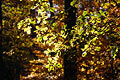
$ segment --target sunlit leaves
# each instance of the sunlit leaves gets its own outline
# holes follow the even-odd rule
[[[83,11],[83,16],[86,16],[88,12],[87,11]]]
[[[70,4],[71,6],[75,6],[73,5],[75,4],[77,0],[73,0]]]
[[[101,47],[96,47],[95,49],[96,51],[100,51]]]
[[[29,26],[23,30],[25,31],[23,32],[27,32],[27,34],[30,34],[31,32],[31,28],[33,27]]]
[[[83,51],[88,49],[89,47],[89,45],[87,43],[82,50],[83,50]]]
[[[44,35],[43,40],[47,40],[48,39],[46,35],[45,37]]]
[[[10,56],[14,55],[15,53],[12,48],[11,50],[7,52],[5,51],[4,50],[3,54]]]
[[[54,28],[56,25],[56,23],[53,23]]]
[[[88,54],[87,53],[86,51],[82,53],[82,57],[84,57]]]
[[[49,29],[47,27],[42,27],[41,26],[40,31],[43,31],[45,32]]]
[[[64,30],[61,30],[61,36],[64,38],[68,37],[66,36],[68,35],[66,35]]]
[[[116,6],[116,3],[112,1],[110,3],[114,6]]]
[[[103,60],[107,60],[112,61],[107,57],[110,55],[115,59],[117,58],[117,54],[119,51],[119,39],[116,38],[120,35],[119,27],[118,29],[119,21],[119,9],[117,9],[117,4],[118,6],[119,1],[116,0],[116,3],[112,1],[108,2],[100,1],[96,1],[82,0],[80,1],[74,0],[69,4],[79,9],[80,7],[80,13],[78,9],[76,24],[76,25],[72,27],[72,30],[70,30],[69,37],[66,29],[67,25],[64,25],[62,21],[64,20],[64,15],[61,14],[65,13],[66,14],[63,10],[59,10],[57,14],[57,12],[58,8],[54,7],[50,7],[50,5],[47,0],[39,0],[39,3],[38,3],[29,9],[34,9],[37,13],[34,18],[31,18],[31,16],[24,16],[23,15],[24,19],[22,17],[22,19],[18,17],[21,13],[25,14],[30,12],[18,11],[21,9],[19,8],[18,7],[16,11],[14,7],[11,8],[3,6],[5,9],[10,11],[8,13],[11,19],[14,18],[18,22],[13,23],[15,28],[17,27],[19,29],[14,29],[15,32],[16,30],[15,37],[10,35],[14,35],[7,31],[7,33],[3,32],[4,34],[9,35],[14,38],[12,43],[16,44],[11,47],[13,47],[20,46],[15,43],[19,43],[21,48],[22,47],[32,47],[32,44],[40,44],[38,48],[42,46],[43,51],[43,55],[44,53],[46,58],[47,55],[47,62],[46,67],[49,71],[53,71],[59,68],[62,68],[62,64],[58,62],[60,54],[64,54],[64,51],[67,51],[71,53],[70,55],[74,54],[74,52],[76,57],[76,53],[77,54],[80,60],[84,59],[88,60],[84,63],[79,65],[82,66],[79,71],[87,73],[85,74],[87,75],[93,73],[95,72],[93,71],[102,70],[97,67],[106,67],[106,62],[108,62]],[[24,33],[31,34],[31,29],[33,28],[37,29],[34,32],[38,35],[33,39],[31,38],[30,35],[25,36],[27,35]],[[101,72],[96,72],[95,74],[98,78],[99,77],[99,73],[101,74]],[[31,41],[36,40],[31,44],[29,41],[28,37],[26,36],[29,36],[29,37]],[[50,12],[56,13],[55,14],[55,15],[51,17],[52,16],[47,14],[51,14]],[[4,25],[11,23],[4,20]],[[12,14],[16,12],[17,17],[15,18]],[[101,55],[106,57],[106,59],[102,60],[102,59]],[[30,61],[30,63],[40,62],[38,61]],[[90,69],[88,68],[88,64],[91,65]],[[114,38],[110,38],[111,36],[115,36],[115,40]],[[97,57],[99,56],[101,60],[100,61]],[[7,14],[7,12],[3,11],[3,13]],[[39,51],[36,53],[41,55]],[[91,58],[94,60],[89,60],[89,58]],[[18,40],[23,40],[21,44],[21,41]],[[92,2],[94,4],[89,4]],[[85,80],[86,79],[85,77],[87,76],[84,76]],[[27,40],[28,42],[25,43]],[[74,59],[69,58],[72,60]],[[25,39],[25,41],[24,40],[21,39]],[[34,68],[33,71],[35,71]],[[88,7],[91,6],[93,7]],[[30,25],[32,24],[33,26]]]
[[[118,46],[117,48],[114,46],[110,46],[111,51],[111,55],[114,59],[117,55],[118,51]]]
[[[53,69],[53,71],[57,68],[62,68],[62,64],[61,64],[57,62],[58,58],[59,57],[49,57],[48,60],[48,65],[47,63],[46,68],[48,68],[48,71],[52,71]]]
[[[24,23],[24,21],[22,19],[18,24],[18,29],[20,29]]]
[[[53,8],[50,8],[51,13],[52,12],[55,12],[55,8],[51,7]]]
[[[40,30],[40,27],[38,26],[35,27],[37,28],[35,29]]]
[[[42,36],[40,36],[37,38],[37,42],[42,42],[43,39]]]

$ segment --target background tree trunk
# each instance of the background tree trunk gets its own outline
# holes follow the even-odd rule
[[[2,1],[0,1],[0,28],[1,26],[0,31],[0,80],[7,80],[7,75],[6,77],[7,74],[4,63],[2,58],[3,56],[2,52],[3,54],[2,44]]]
[[[1,75],[0,79],[3,79],[3,66],[2,53],[2,43],[0,43],[0,77]],[[2,10],[1,6],[2,2],[0,0],[0,28],[2,25]],[[0,42],[2,42],[2,29],[0,29]]]
[[[65,54],[64,57],[64,80],[77,80],[77,78],[76,74],[77,68],[76,63],[75,65],[76,60],[74,56],[70,56],[75,59],[74,60],[73,62],[72,58],[70,61],[68,58],[70,55],[71,54],[67,52],[66,56]],[[76,22],[76,8],[71,6],[70,7],[70,2],[74,0],[65,0],[65,11],[67,14],[65,20],[65,24],[67,24],[68,33],[70,33],[70,31],[72,28],[72,26],[74,26]],[[71,35],[68,35],[68,39],[70,36]]]
[[[52,0],[48,1],[50,2],[50,7],[53,7],[53,4]],[[51,12],[51,17],[55,15],[53,14],[55,13]]]

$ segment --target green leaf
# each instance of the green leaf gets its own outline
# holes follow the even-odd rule
[[[17,36],[17,38],[20,38],[20,36]]]
[[[53,67],[51,65],[48,69],[48,71],[51,71]]]
[[[72,7],[76,2],[77,0],[73,0],[70,4]]]
[[[53,23],[53,26],[56,26],[56,23]]]
[[[99,38],[95,37],[90,41],[94,41],[93,42],[97,40]]]
[[[96,51],[100,51],[101,47],[96,47],[95,49]]]
[[[31,28],[33,27],[29,26],[23,30],[25,31],[23,32],[27,32],[27,34],[31,34]]]
[[[48,60],[50,62],[52,62],[52,58],[49,57]]]
[[[39,26],[36,26],[36,29],[39,30],[40,29]]]
[[[99,10],[99,11],[101,15],[103,11],[101,10]]]
[[[84,57],[88,54],[87,53],[86,51],[82,53],[82,57]]]
[[[58,68],[62,68],[62,64],[58,63],[57,66]]]
[[[46,64],[46,68],[49,68],[50,67],[49,63],[47,66]]]
[[[48,39],[46,35],[45,37],[44,35],[43,40],[47,40]]]
[[[95,20],[92,20],[92,23],[95,23]]]
[[[53,8],[50,8],[50,11],[53,12],[55,11],[55,8],[51,7]]]
[[[116,48],[116,52],[118,52],[118,48]]]
[[[84,48],[85,49],[87,49],[89,46],[87,43]]]
[[[64,11],[61,11],[61,13],[64,13]]]
[[[83,11],[83,16],[86,16],[88,12],[87,11]]]
[[[42,36],[37,38],[37,42],[41,42],[42,40]]]
[[[114,54],[113,57],[114,58],[118,55]]]
[[[119,31],[117,33],[120,37],[120,31]]]

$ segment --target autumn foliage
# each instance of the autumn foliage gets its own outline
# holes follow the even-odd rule
[[[78,80],[115,80],[113,79],[119,80],[120,78],[120,21],[120,0],[74,0],[70,2],[71,7],[67,10],[64,10],[65,2],[62,0],[25,0],[27,1],[21,0],[3,0],[2,3],[2,25],[0,28],[2,32],[1,36],[2,40],[2,57],[5,67],[7,70],[5,75],[12,79],[31,80],[63,80],[64,74],[64,64],[63,59],[64,61],[64,55],[68,55],[67,60],[76,64],[77,68],[76,75]],[[76,10],[76,20],[75,25],[70,28],[65,22],[69,14],[67,11],[74,7]],[[12,76],[8,76],[9,73]],[[52,5],[51,2],[52,1]]]

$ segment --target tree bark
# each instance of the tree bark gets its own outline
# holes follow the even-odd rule
[[[77,67],[75,63],[76,62],[76,58],[72,55],[71,57],[73,58],[69,60],[68,58],[71,54],[70,55],[70,51],[68,51],[67,54],[64,55],[64,80],[77,80],[76,71],[77,73]],[[70,3],[70,2],[74,0],[65,0],[65,13],[67,13],[65,20],[65,24],[67,24],[68,33],[70,33],[70,30],[72,29],[72,25],[73,27],[76,23],[76,8],[71,6]],[[68,35],[68,41],[70,36],[71,35]],[[74,58],[74,62],[73,60]]]
[[[5,75],[7,75],[4,63],[2,58],[3,56],[2,41],[2,9],[1,4],[2,6],[2,1],[0,1],[0,28],[1,26],[0,31],[0,80],[8,79],[7,78],[7,76]]]
[[[0,72],[1,77],[0,78],[4,79],[3,78],[3,74],[2,76],[3,72],[3,66],[2,54],[2,44],[0,43],[0,64],[1,66],[2,65],[1,67],[0,65]],[[0,0],[0,28],[2,25],[2,10],[1,6],[2,2]],[[0,29],[0,42],[1,42],[2,42],[2,29]]]
[[[52,0],[48,1],[50,2],[50,7],[53,7],[53,4]],[[55,15],[53,14],[55,13],[51,12],[51,17]]]

